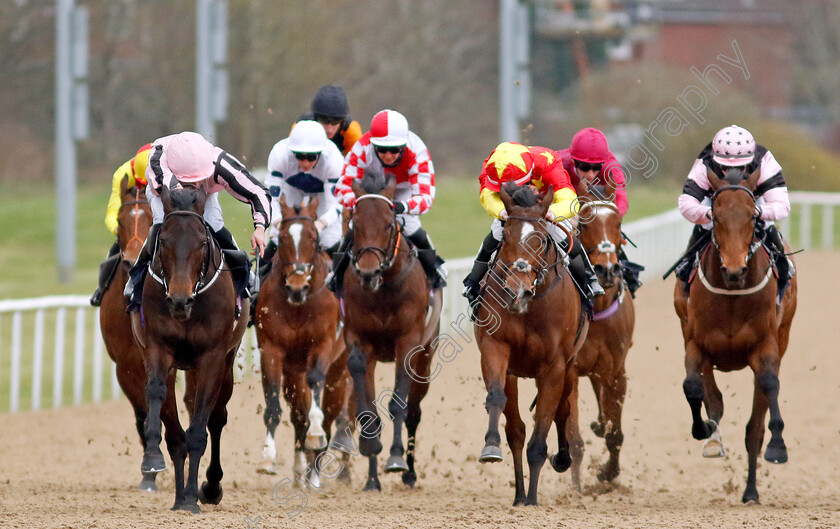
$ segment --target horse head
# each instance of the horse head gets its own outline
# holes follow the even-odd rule
[[[185,186],[169,190],[164,187],[161,193],[165,216],[160,229],[153,264],[159,268],[166,294],[166,301],[173,319],[184,321],[189,319],[202,278],[207,272],[210,264],[213,239],[209,229],[204,222],[203,215],[207,193],[199,187]]]
[[[544,282],[547,269],[550,265],[545,258],[550,248],[554,244],[548,232],[545,216],[553,199],[553,190],[550,186],[541,200],[531,186],[505,186],[500,191],[500,196],[505,206],[508,216],[503,229],[502,244],[498,253],[496,269],[501,269],[501,284],[504,291],[510,299],[507,309],[518,314],[527,313],[529,303],[534,296],[537,288]],[[491,273],[499,275],[495,269]]]
[[[303,204],[288,205],[285,196],[281,196],[280,201],[282,217],[278,239],[278,249],[275,257],[278,266],[285,278],[285,290],[288,302],[294,305],[305,303],[311,288],[311,283],[319,251],[319,240],[318,233],[315,223],[319,201],[317,197],[311,200],[304,198]]]
[[[352,181],[352,189],[356,197],[352,215],[354,235],[354,245],[352,263],[361,280],[362,288],[368,291],[376,291],[383,283],[383,274],[392,268],[397,258],[401,235],[400,227],[397,223],[394,209],[393,198],[396,187],[396,179],[387,178],[380,172],[366,171],[363,178]]]
[[[153,221],[151,209],[144,193],[145,189],[137,186],[128,187],[128,177],[124,176],[120,184],[121,203],[117,218],[118,228],[117,235],[121,254],[122,264],[127,272],[136,261],[142,248]]]
[[[744,286],[747,275],[749,260],[758,247],[754,237],[755,223],[758,217],[754,194],[760,174],[759,169],[749,175],[739,169],[732,168],[726,171],[723,178],[718,178],[711,169],[707,173],[713,192],[712,201],[713,241],[720,254],[721,270],[724,282],[730,288],[740,288]]]
[[[622,272],[618,257],[618,250],[624,242],[621,231],[621,217],[616,206],[611,202],[596,200],[581,200],[581,207],[579,213],[578,238],[587,253],[600,284],[606,289],[614,286],[622,279]]]

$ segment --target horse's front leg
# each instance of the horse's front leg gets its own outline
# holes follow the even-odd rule
[[[704,400],[707,414],[710,420],[716,425],[714,430],[704,443],[703,448],[703,457],[710,458],[717,458],[725,456],[725,452],[722,442],[721,424],[724,408],[722,395],[716,383],[713,366],[710,361],[706,360],[703,364],[702,369],[702,375],[704,383]]]
[[[408,472],[409,467],[403,456],[405,451],[402,439],[402,428],[408,414],[408,395],[412,380],[408,373],[411,366],[405,366],[406,358],[409,362],[413,359],[406,354],[411,348],[416,346],[420,338],[419,334],[398,340],[396,344],[397,353],[396,358],[395,388],[388,405],[389,416],[393,422],[393,439],[389,457],[385,466],[385,472]],[[429,353],[424,352],[410,356],[418,356]]]
[[[692,434],[695,439],[700,440],[707,439],[716,430],[717,426],[715,422],[702,420],[701,410],[704,399],[704,389],[701,371],[705,363],[703,355],[699,348],[693,340],[689,340],[686,344],[685,366],[686,370],[686,377],[683,384],[683,390],[690,407],[692,415]]]
[[[221,389],[221,381],[225,380],[225,350],[208,350],[203,353],[195,370],[195,382],[194,408],[189,427],[186,432],[187,451],[189,455],[189,464],[185,490],[185,500],[180,509],[196,513],[200,512],[198,501],[200,495],[197,482],[199,470],[200,460],[206,449],[208,436],[207,429],[209,418],[215,407],[216,401]]]
[[[147,376],[147,380],[145,388],[145,396],[148,410],[143,433],[145,441],[144,455],[141,466],[141,473],[157,473],[165,470],[166,466],[164,458],[160,448],[162,437],[161,409],[167,396],[167,376],[172,368],[173,362],[171,355],[154,343],[149,343],[144,353]]]
[[[359,451],[361,455],[369,458],[369,474],[364,489],[381,491],[381,486],[378,479],[377,456],[383,449],[379,437],[382,426],[380,418],[373,403],[374,399],[374,382],[375,360],[367,358],[357,340],[354,344],[353,337],[349,337],[350,353],[348,360],[348,369],[352,378],[357,402],[357,420],[360,434],[359,443]]]
[[[487,392],[485,406],[489,416],[488,428],[485,437],[485,445],[478,460],[483,463],[502,461],[502,455],[500,447],[499,418],[506,404],[505,385],[510,354],[510,347],[506,344],[490,340],[485,338],[484,343],[480,344],[482,372]]]
[[[524,505],[526,501],[524,486],[524,476],[522,458],[526,428],[519,411],[518,394],[518,382],[516,376],[508,375],[505,386],[506,404],[504,410],[506,421],[505,429],[507,441],[513,457],[515,478],[515,492],[513,506]]]
[[[580,470],[584,452],[584,443],[579,428],[579,411],[578,407],[579,389],[579,378],[576,376],[573,381],[573,386],[569,396],[569,411],[565,426],[566,439],[569,445],[569,451],[571,459],[571,479],[573,488],[579,492],[581,492]],[[556,458],[556,454],[552,454],[549,459],[553,466]],[[555,413],[555,420],[562,420],[561,416]],[[561,440],[560,432],[558,426],[558,444]]]
[[[232,394],[233,386],[233,363],[238,347],[227,354],[224,375],[219,392],[216,399],[214,408],[209,417],[207,428],[210,436],[211,450],[211,460],[206,472],[207,480],[201,485],[199,498],[203,504],[219,504],[224,494],[220,483],[223,475],[220,459],[220,442],[222,430],[227,423],[228,414],[226,406]]]
[[[537,505],[537,492],[540,472],[547,458],[547,445],[546,440],[552,421],[556,421],[557,432],[562,432],[558,453],[554,458],[553,464],[556,468],[557,462],[562,460],[562,466],[568,469],[570,462],[568,441],[565,439],[566,423],[569,413],[569,399],[571,380],[567,375],[571,370],[567,371],[564,358],[561,354],[558,360],[540,372],[536,377],[537,391],[535,418],[535,426],[526,449],[526,456],[529,466],[529,486],[525,505]],[[559,414],[559,421],[555,416]]]
[[[326,380],[326,374],[329,367],[329,355],[332,350],[332,343],[322,343],[313,347],[309,354],[310,363],[306,376],[306,382],[311,392],[311,401],[308,413],[308,428],[306,436],[305,447],[310,450],[324,450],[327,446],[327,438],[324,426],[325,415],[323,409],[323,397]]]
[[[262,456],[266,463],[266,469],[271,473],[275,473],[274,464],[276,456],[276,447],[275,434],[281,418],[282,410],[280,402],[280,394],[282,382],[282,373],[285,357],[285,349],[270,341],[260,344],[261,353],[260,357],[261,365],[261,378],[266,407],[263,414],[263,418],[266,429],[266,436],[262,450]]]

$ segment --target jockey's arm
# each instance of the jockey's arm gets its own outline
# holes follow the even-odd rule
[[[683,192],[678,199],[678,205],[680,213],[688,220],[696,224],[707,224],[711,218],[711,206],[701,203],[705,198],[710,195],[710,185],[707,175],[707,168],[700,159],[696,159],[683,188]]]
[[[505,210],[505,207],[498,192],[492,191],[487,188],[481,189],[480,200],[482,206],[489,215],[495,219],[500,219],[501,212]]]
[[[570,219],[574,218],[577,214],[580,207],[580,203],[574,190],[563,187],[553,192],[553,199],[552,203],[549,207],[549,211],[553,213],[555,221]]]

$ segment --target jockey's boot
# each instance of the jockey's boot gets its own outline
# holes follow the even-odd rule
[[[420,228],[407,237],[410,241],[417,249],[417,253],[418,259],[423,267],[432,290],[440,289],[446,286],[447,273],[443,265],[444,261],[437,254],[425,230]]]
[[[781,234],[774,225],[770,225],[765,228],[765,240],[772,251],[774,263],[778,274],[777,291],[777,303],[780,303],[790,281],[795,275],[795,268],[793,263],[786,254]]]
[[[569,269],[575,281],[580,289],[591,309],[594,298],[606,294],[598,281],[597,277],[585,251],[583,249],[582,245],[578,243],[573,245],[569,253],[570,261]]]
[[[694,248],[698,241],[705,237],[709,237],[709,230],[704,229],[701,225],[695,225],[688,243],[686,251],[675,269],[675,274],[677,278],[687,284],[694,270],[696,261],[700,248]]]
[[[148,264],[153,258],[157,238],[161,224],[153,224],[150,228],[147,237],[135,263],[129,273],[129,277],[126,283],[124,291],[124,295],[127,308],[127,312],[139,311],[142,300],[143,283],[145,276]]]
[[[260,260],[259,269],[255,271],[259,278],[259,285],[262,285],[272,268],[272,259],[278,247],[274,241],[270,240],[266,247]],[[250,310],[248,323],[248,327],[254,326],[254,318],[258,301],[259,289],[256,285],[250,285]]]
[[[340,245],[340,242],[338,242],[333,245],[327,248],[323,248],[326,252],[330,258],[332,260],[335,254],[338,250]]]
[[[332,270],[325,280],[328,289],[338,296],[343,289],[343,277],[351,258],[349,249],[353,246],[354,236],[353,229],[348,229],[345,234],[338,249],[333,252],[332,257]]]
[[[629,260],[621,246],[619,246],[617,254],[619,260],[619,264],[622,270],[622,276],[632,297],[635,297],[635,292],[642,284],[642,282],[639,278],[640,272],[644,270],[644,266]]]
[[[480,284],[489,269],[490,261],[493,254],[498,248],[500,241],[496,240],[491,232],[485,238],[476,256],[472,269],[463,282],[464,288],[462,294],[468,301],[471,305],[478,298],[480,289]]]
[[[101,305],[102,298],[116,273],[119,264],[121,260],[119,244],[117,240],[110,249],[107,257],[100,265],[99,269],[98,286],[90,299],[90,304],[97,307]]]
[[[228,266],[231,268],[237,294],[241,299],[247,299],[251,297],[250,286],[252,279],[250,275],[250,261],[245,253],[240,250],[231,233],[226,227],[222,226],[218,231],[211,229],[214,238],[222,250],[237,252],[234,256],[228,255]]]

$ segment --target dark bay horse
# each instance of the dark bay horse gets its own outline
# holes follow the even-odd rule
[[[712,190],[712,242],[702,256],[696,279],[691,284],[687,298],[683,281],[677,281],[674,304],[684,335],[686,376],[683,388],[692,412],[692,435],[697,440],[707,439],[704,457],[723,456],[719,427],[723,412],[723,400],[714,378],[714,369],[726,372],[751,367],[755,378],[752,414],[747,425],[745,442],[748,455],[748,478],[742,501],[758,503],[759,497],[756,484],[757,460],[764,437],[766,411],[770,410],[769,429],[772,435],[763,457],[771,463],[787,462],[787,451],[782,435],[784,425],[779,409],[779,372],[781,359],[788,345],[790,328],[796,309],[797,284],[794,277],[778,307],[776,302],[777,284],[769,258],[755,237],[756,207],[754,193],[760,172],[748,176],[738,170],[730,169],[722,180],[709,170],[708,175]],[[701,405],[706,408],[709,420],[702,420]]]
[[[137,259],[152,224],[152,213],[143,188],[127,185],[128,178],[124,177],[121,182],[120,194],[122,199],[118,214],[118,238],[121,260],[110,286],[104,293],[99,314],[101,331],[107,352],[116,365],[116,378],[134,410],[136,426],[141,442],[145,448],[144,426],[147,410],[145,395],[146,377],[142,354],[131,331],[131,319],[125,308],[123,290],[128,277],[128,271]],[[157,491],[155,480],[157,474],[153,472],[144,472],[139,488],[146,491]],[[169,422],[167,426],[167,437],[175,436],[174,444],[183,443],[184,433],[179,424]],[[174,398],[167,400],[164,406],[171,407],[166,417],[177,416]],[[174,378],[174,373],[166,379],[168,394],[173,396]]]
[[[357,420],[360,432],[359,452],[369,459],[369,471],[364,490],[381,490],[377,466],[377,456],[383,448],[379,438],[382,425],[378,410],[391,394],[387,411],[393,422],[394,435],[385,472],[402,472],[402,481],[413,488],[417,478],[414,466],[416,434],[421,415],[420,403],[428,391],[430,363],[434,353],[433,338],[437,337],[440,325],[440,289],[435,293],[434,304],[427,322],[427,309],[430,299],[425,274],[417,258],[413,255],[397,221],[392,200],[396,184],[394,179],[368,173],[361,179],[353,180],[352,186],[356,199],[352,219],[355,243],[352,252],[352,263],[344,275],[345,342],[350,352],[348,367],[353,380],[357,404]],[[380,361],[396,363],[395,388],[376,396],[374,384],[376,363]],[[408,432],[407,452],[402,441],[403,422]]]
[[[166,381],[176,369],[188,370],[185,400],[191,417],[184,447],[174,449],[168,444],[175,475],[175,502],[173,509],[200,513],[198,502],[218,504],[222,497],[221,479],[223,474],[220,462],[220,436],[227,419],[226,405],[233,389],[233,360],[246,328],[249,310],[249,301],[238,299],[231,274],[219,246],[202,217],[206,195],[203,190],[187,186],[170,191],[164,189],[161,195],[165,214],[144,286],[141,312],[132,312],[132,329],[142,349],[147,372],[146,397],[148,412],[144,430],[146,445],[141,469],[145,472],[159,472],[165,468],[165,461],[159,447],[161,439],[161,420],[167,395]],[[206,449],[208,429],[211,443],[211,460],[206,473],[207,481],[199,488],[197,483],[200,459]],[[188,452],[189,456],[188,480],[184,484],[184,464]]]
[[[621,217],[614,203],[598,200],[585,200],[579,212],[579,241],[587,253],[605,293],[594,301],[593,316],[585,342],[578,352],[575,363],[576,375],[589,377],[598,405],[598,418],[589,425],[596,435],[604,438],[610,457],[597,474],[598,481],[611,481],[619,475],[619,454],[624,438],[621,426],[622,409],[626,393],[625,358],[632,343],[635,320],[633,299],[624,283],[617,253],[624,241],[621,231]],[[572,459],[571,473],[573,486],[580,491],[580,469],[583,452],[583,442],[579,429],[578,397],[579,381],[576,377],[570,400],[571,412],[567,425]]]
[[[481,366],[487,392],[486,405],[489,415],[489,424],[480,458],[480,462],[498,462],[502,460],[500,445],[499,422],[501,412],[505,414],[507,439],[513,455],[515,476],[515,505],[536,505],[539,474],[547,456],[546,438],[553,419],[557,428],[559,452],[551,457],[552,466],[560,473],[569,468],[571,461],[565,423],[569,414],[569,396],[575,381],[574,358],[584,341],[588,325],[577,289],[564,264],[565,256],[554,243],[545,216],[553,198],[552,188],[547,190],[541,201],[528,185],[518,188],[501,190],[501,197],[508,215],[504,228],[501,246],[481,289],[480,305],[476,314],[475,335],[481,354]],[[535,378],[537,387],[535,428],[526,450],[530,479],[527,497],[525,493],[522,460],[525,431],[518,404],[518,377]]]
[[[262,381],[266,405],[264,416],[267,433],[262,455],[273,464],[276,453],[274,434],[280,421],[279,393],[282,379],[283,394],[291,409],[291,420],[295,430],[294,467],[303,475],[307,468],[314,470],[307,479],[317,488],[319,480],[314,458],[316,454],[327,448],[332,422],[344,411],[344,420],[339,422],[336,443],[348,449],[354,444],[344,435],[349,424],[344,406],[349,380],[346,349],[339,333],[339,301],[325,286],[325,278],[330,268],[330,259],[320,247],[316,225],[318,202],[317,197],[306,205],[289,206],[282,196],[280,202],[282,214],[278,248],[274,255],[271,271],[262,286],[255,315],[256,333],[261,353]],[[344,465],[343,478],[349,479],[348,465]]]

